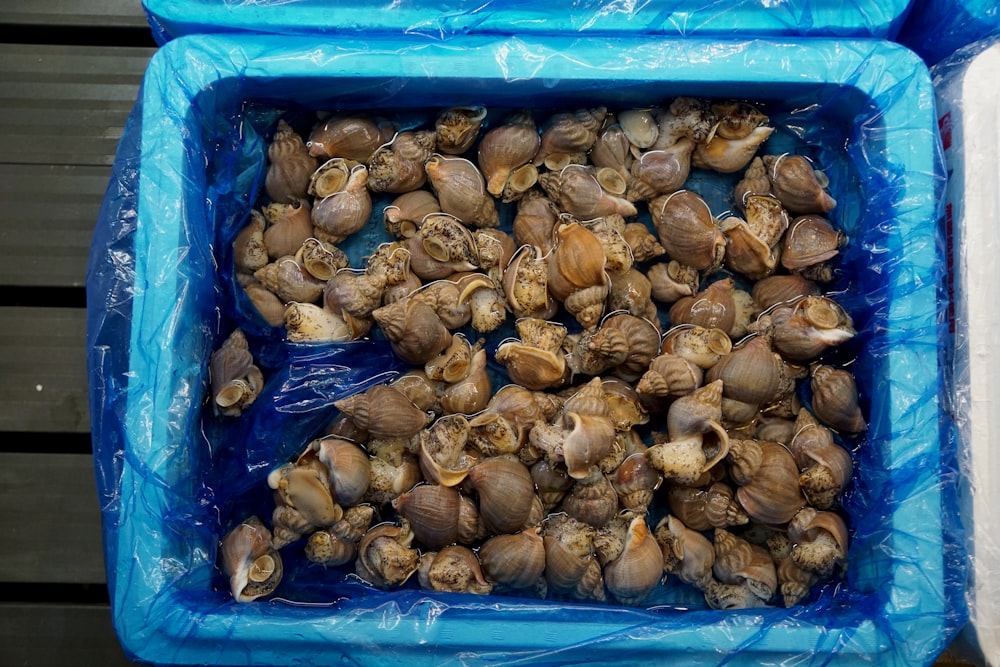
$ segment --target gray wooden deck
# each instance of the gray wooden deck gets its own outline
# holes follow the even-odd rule
[[[109,609],[90,434],[85,353],[85,278],[90,242],[122,128],[133,105],[146,64],[155,49],[139,0],[41,0],[0,4],[0,204],[4,213],[0,227],[0,583],[0,665],[130,665],[115,636]]]

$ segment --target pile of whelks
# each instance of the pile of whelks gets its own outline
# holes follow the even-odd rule
[[[426,590],[640,604],[669,576],[697,588],[714,609],[797,604],[845,567],[849,538],[840,501],[852,474],[852,457],[843,444],[865,430],[856,380],[826,352],[856,335],[849,313],[823,291],[837,273],[835,259],[847,239],[826,217],[835,206],[824,175],[802,156],[767,154],[760,148],[775,129],[752,103],[678,97],[661,107],[613,112],[603,107],[551,114],[537,127],[531,111],[515,111],[488,127],[484,107],[442,110],[431,129],[401,129],[384,119],[348,114],[322,118],[305,138],[281,120],[269,149],[265,200],[232,246],[240,285],[266,321],[286,328],[288,341],[342,341],[371,337],[376,326],[412,371],[335,403],[337,417],[293,461],[278,465],[266,478],[275,502],[269,525],[254,515],[234,527],[221,541],[220,560],[235,599],[244,603],[273,592],[282,577],[281,548],[301,540],[308,559],[389,590],[415,579]],[[215,409],[236,417],[255,399],[264,381],[239,328],[213,355],[210,372]],[[684,187],[693,168],[734,174],[733,210],[717,217],[699,194]],[[337,244],[365,228],[378,194],[387,194],[382,218],[390,236],[356,268]],[[508,375],[510,383],[494,387],[487,368],[490,356]],[[518,336],[485,342],[509,317]],[[511,231],[500,230],[503,206],[511,209]]]

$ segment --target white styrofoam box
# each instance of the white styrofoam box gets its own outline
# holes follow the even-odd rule
[[[964,477],[963,510],[968,536],[973,581],[969,588],[970,622],[965,635],[981,652],[988,664],[1000,666],[1000,512],[1000,453],[997,449],[997,431],[1000,426],[1000,315],[997,292],[1000,281],[1000,123],[1000,86],[1000,40],[990,40],[963,49],[933,69],[941,135],[949,177],[944,211],[952,265],[950,325],[954,333],[955,353],[953,364],[953,411],[959,431],[959,456]]]

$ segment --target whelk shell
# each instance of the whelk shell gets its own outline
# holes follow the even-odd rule
[[[681,96],[672,100],[668,108],[654,110],[654,116],[657,120],[659,130],[657,139],[652,148],[665,148],[671,146],[682,138],[688,138],[697,143],[705,142],[710,138],[718,122],[716,113],[708,100],[687,96]]]
[[[348,325],[342,317],[326,309],[311,303],[292,302],[285,308],[284,317],[287,337],[290,342],[343,342],[351,339],[352,332]]]
[[[304,200],[297,200],[289,204],[269,204],[262,209],[263,215],[269,223],[263,234],[263,242],[267,250],[268,256],[273,259],[287,255],[294,255],[307,239],[313,236],[314,232],[311,216],[311,204]]]
[[[687,324],[700,326],[709,329],[719,329],[732,336],[737,314],[734,297],[735,283],[734,278],[728,277],[716,280],[694,295],[678,299],[671,307],[669,313],[671,325]]]
[[[391,385],[377,385],[364,392],[334,401],[334,406],[339,410],[349,415],[358,426],[368,431],[373,438],[409,437],[415,435],[426,426],[432,416],[422,411],[400,391]]]
[[[464,153],[471,147],[477,138],[481,127],[487,115],[487,109],[483,106],[460,106],[446,109],[439,113],[435,122],[435,130],[437,138],[437,149],[443,153],[457,155]]]
[[[420,448],[419,459],[424,478],[429,482],[443,486],[454,487],[461,483],[477,460],[474,454],[466,449],[470,431],[468,421],[463,415],[451,414],[439,418],[430,426],[419,433]]]
[[[849,433],[859,433],[867,428],[859,403],[858,389],[854,375],[847,370],[826,365],[818,365],[813,369],[811,382],[813,411],[819,420],[838,431]]]
[[[350,261],[343,251],[329,242],[310,237],[304,240],[302,244],[295,253],[295,260],[301,264],[311,276],[321,281],[329,281],[337,271],[349,267]]]
[[[264,286],[273,292],[285,302],[299,301],[308,303],[318,301],[324,289],[325,282],[317,279],[299,262],[292,256],[284,256],[272,262],[257,270],[254,274],[255,278]]]
[[[604,190],[592,168],[578,164],[570,164],[557,171],[550,171],[539,175],[538,183],[550,198],[565,212],[580,220],[588,220],[599,217],[617,214],[627,217],[637,215],[637,210],[633,204],[624,198],[613,195]]]
[[[784,154],[780,155],[765,155],[762,159],[771,183],[772,192],[790,212],[800,214],[815,213],[826,214],[836,206],[836,202],[825,189],[825,176],[820,180],[812,164],[807,158],[797,155]]]
[[[404,131],[396,135],[391,142],[378,148],[372,155],[367,164],[369,172],[369,187],[373,192],[404,193],[416,190],[426,184],[427,176],[424,165],[433,154],[435,146],[435,134],[431,131]]]
[[[723,397],[757,406],[767,403],[775,399],[780,388],[782,373],[782,363],[780,357],[772,351],[769,343],[764,337],[752,336],[745,339],[733,347],[732,351],[706,372],[705,378],[707,382],[723,380]]]
[[[621,111],[617,113],[617,120],[624,134],[632,145],[640,149],[647,149],[654,145],[659,135],[659,128],[651,109],[642,109],[636,108]]]
[[[431,191],[424,189],[417,189],[410,192],[402,193],[383,209],[383,224],[389,233],[398,238],[407,238],[415,233],[421,222],[428,214],[441,212],[441,207],[436,197]]]
[[[238,328],[230,334],[219,348],[211,354],[209,370],[211,388],[215,403],[222,414],[238,417],[255,399],[264,386],[263,374],[255,364],[244,332]]]
[[[832,259],[846,243],[846,236],[840,231],[835,229],[827,219],[819,215],[811,214],[796,217],[792,222],[784,238],[781,259],[782,265],[792,271],[800,272]]]
[[[659,544],[649,530],[643,517],[637,516],[629,523],[624,549],[620,556],[608,563],[604,569],[604,581],[611,596],[623,605],[636,605],[641,603],[658,584],[663,574],[663,555]]]
[[[850,453],[834,441],[833,433],[817,421],[808,410],[802,408],[794,424],[796,430],[788,446],[801,472],[799,483],[803,493],[811,505],[818,509],[829,509],[835,505],[853,472],[853,463]]]
[[[410,547],[414,536],[407,523],[397,526],[386,522],[372,527],[361,540],[358,547],[358,556],[355,562],[355,572],[362,579],[381,589],[390,589],[400,586],[407,581],[418,568],[419,560],[419,550]]]
[[[244,286],[246,295],[256,311],[267,324],[273,327],[283,325],[285,321],[285,305],[278,296],[258,282],[254,281]]]
[[[469,160],[464,158],[435,155],[425,163],[425,170],[431,186],[436,194],[443,211],[456,217],[467,225],[474,227],[497,227],[499,223],[499,216],[492,196],[486,190],[486,183],[477,166]]]
[[[739,439],[731,439],[729,452],[730,472],[734,480],[740,485],[736,492],[737,500],[751,518],[768,525],[780,525],[786,523],[806,504],[798,483],[799,471],[792,454],[780,444],[771,442]]]
[[[266,244],[264,238],[266,221],[263,215],[256,210],[252,210],[250,220],[238,233],[233,242],[233,259],[236,270],[251,274],[267,265],[269,258]]]
[[[221,568],[229,579],[231,594],[236,602],[250,602],[274,591],[282,578],[283,566],[279,552],[272,546],[271,534],[257,516],[251,516],[229,531],[221,541],[219,555]]]
[[[478,245],[470,229],[454,216],[446,213],[431,213],[424,218],[416,232],[405,240],[405,246],[410,252],[410,270],[423,280],[436,280],[446,278],[454,272],[476,270],[479,266]]]
[[[318,238],[336,243],[361,230],[368,221],[372,212],[372,200],[368,186],[368,170],[365,165],[359,164],[352,168],[350,176],[343,190],[329,195],[315,202],[311,211],[311,217]]]
[[[561,384],[567,377],[566,356],[550,345],[541,345],[526,338],[522,331],[522,341],[506,341],[499,346],[495,354],[495,359],[506,368],[508,376],[513,382],[531,390],[541,390]],[[555,332],[560,332],[559,345],[565,336],[565,327],[556,323],[549,323]],[[544,321],[533,318],[525,318],[517,322],[518,330],[524,329],[526,323]]]
[[[686,138],[682,138],[669,148],[645,151],[632,162],[629,181],[625,196],[629,201],[645,201],[660,195],[666,195],[680,190],[688,178],[692,164],[692,156],[696,146],[695,142]]]
[[[654,492],[658,489],[663,479],[661,474],[651,466],[643,451],[630,454],[608,477],[610,482],[617,493],[623,507],[628,510],[644,514],[652,501]]]
[[[698,531],[691,528],[675,516],[667,515],[657,525],[654,534],[662,549],[664,561],[664,570],[677,575],[679,579],[700,589],[704,589],[712,578],[712,569],[715,559],[715,552],[713,543]]]
[[[453,545],[444,548],[437,552],[428,552],[421,555],[418,570],[418,577],[422,588],[435,591],[486,595],[492,591],[492,583],[485,578],[478,558],[472,550],[462,545]]]
[[[424,302],[411,297],[376,309],[371,314],[391,343],[393,351],[402,359],[410,364],[422,366],[446,349],[451,342],[451,334],[434,309]]]
[[[749,164],[742,178],[734,187],[733,198],[741,209],[748,197],[752,195],[771,195],[771,185],[767,170],[761,157],[754,157]]]
[[[648,271],[647,276],[650,282],[652,298],[661,302],[671,304],[683,297],[692,295],[697,291],[700,280],[699,271],[676,260],[654,264]]]
[[[800,567],[821,577],[829,577],[836,567],[843,562],[847,555],[848,539],[848,532],[846,524],[839,514],[831,511],[818,511],[811,507],[805,507],[793,517],[788,527],[788,536],[793,545],[791,558]]]
[[[328,481],[320,466],[299,465],[288,463],[270,472],[267,479],[268,486],[275,491],[280,503],[298,511],[304,519],[317,528],[329,527],[343,516],[343,509],[333,501]]]
[[[543,575],[545,566],[545,551],[540,529],[536,527],[511,534],[497,535],[487,540],[479,550],[479,557],[484,571],[488,578],[501,585],[514,589],[523,589],[536,585]]]
[[[730,486],[722,482],[716,482],[707,487],[689,487],[673,486],[669,488],[667,496],[671,511],[675,515],[693,530],[704,531],[714,527],[719,528],[749,523],[749,518],[735,500],[734,492]]]
[[[664,254],[665,250],[656,237],[643,222],[632,222],[626,224],[623,231],[623,237],[630,248],[635,262],[646,262]]]
[[[677,355],[690,361],[702,369],[708,369],[715,365],[721,358],[731,352],[733,344],[731,339],[725,331],[717,328],[709,328],[697,325],[679,325],[668,330],[665,334],[659,352]]]
[[[475,414],[485,409],[492,395],[492,385],[487,369],[487,356],[485,350],[481,349],[473,354],[468,375],[461,380],[448,386],[442,393],[440,401],[443,411],[447,414],[457,413],[466,414]]]
[[[326,158],[341,157],[359,162],[366,163],[373,152],[392,138],[397,130],[391,123],[361,117],[348,117],[330,118],[313,129],[306,144],[311,155]]]
[[[330,159],[317,167],[309,179],[308,195],[321,199],[342,190],[346,187],[349,180],[352,167],[359,163],[339,157]]]
[[[854,337],[855,333],[852,320],[843,308],[832,299],[822,296],[810,296],[797,301],[792,307],[775,310],[772,315],[771,341],[774,347],[785,359],[795,362],[811,361],[828,348],[838,345]]]
[[[736,139],[748,137],[755,130],[769,122],[768,117],[756,107],[748,103],[734,100],[730,101],[712,103],[711,108],[718,118],[718,122],[715,131],[715,135],[727,139]]]
[[[661,243],[670,258],[708,274],[720,266],[724,258],[726,239],[704,199],[692,190],[680,190],[671,194],[653,198],[649,203],[649,209]]]
[[[546,561],[545,578],[551,590],[572,595],[579,599],[589,599],[604,600],[606,596],[604,588],[601,568],[594,554],[593,543],[595,532],[594,528],[565,514],[554,514],[547,517],[543,530],[543,540]]]
[[[486,528],[495,533],[511,533],[523,528],[531,512],[534,499],[534,484],[529,470],[524,464],[513,458],[505,457],[492,457],[477,463],[470,471],[468,477],[479,498],[480,516]]]
[[[316,168],[316,159],[311,155],[302,138],[285,120],[279,120],[276,132],[268,148],[269,164],[265,178],[265,190],[272,201],[286,203],[306,199],[310,177]]]
[[[659,398],[678,397],[690,393],[703,384],[703,372],[701,368],[689,360],[676,354],[664,353],[651,360],[648,370],[641,377],[636,385],[636,390],[640,395]]]
[[[536,168],[546,163],[549,158],[563,156],[583,156],[596,141],[598,132],[607,116],[607,110],[604,106],[590,109],[579,109],[573,112],[564,112],[555,114],[548,119],[542,129],[539,148],[532,161]]]
[[[367,453],[357,444],[341,438],[333,437],[323,437],[315,443],[319,461],[327,468],[332,497],[335,502],[344,507],[357,504],[367,492],[370,482],[370,463]]]
[[[774,131],[774,127],[764,126],[755,127],[747,136],[736,138],[728,138],[721,135],[717,132],[708,142],[698,144],[692,157],[692,166],[710,169],[722,173],[733,173],[744,169],[753,158],[762,144],[769,138]]]
[[[791,303],[806,296],[819,296],[821,291],[817,283],[798,274],[791,274],[787,275],[774,275],[766,277],[754,283],[751,293],[756,313],[764,312],[774,306],[785,303]]]
[[[716,554],[712,572],[722,584],[737,584],[746,585],[752,593],[762,601],[767,602],[773,597],[778,587],[777,574],[774,562],[767,550],[760,546],[751,543],[722,528],[716,528],[714,535],[714,541]]]
[[[581,476],[569,490],[561,502],[559,509],[571,517],[597,529],[601,529],[614,519],[620,510],[619,498],[613,486],[607,476],[595,467],[591,467],[586,475]]]
[[[531,162],[540,146],[540,137],[534,119],[529,111],[512,114],[503,124],[488,131],[484,134],[478,148],[478,163],[486,180],[488,192],[495,197],[500,197],[512,172],[522,166]]]
[[[630,177],[630,167],[634,157],[634,148],[620,125],[613,117],[609,117],[608,121],[600,132],[590,151],[589,156],[590,163],[599,169],[606,169],[615,171],[626,183]]]
[[[418,485],[398,496],[392,503],[394,509],[407,520],[416,542],[427,549],[439,549],[455,542],[459,533],[460,497],[458,490],[449,486],[429,483]]]

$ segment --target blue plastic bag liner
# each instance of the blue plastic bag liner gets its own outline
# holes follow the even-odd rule
[[[910,12],[900,28],[897,41],[913,50],[924,59],[928,66],[934,65],[960,48],[1000,33],[1000,6],[993,0],[914,0]]]
[[[746,40],[465,36],[438,43],[383,37],[363,40],[254,35],[183,36],[163,46],[152,60],[118,152],[95,234],[88,276],[88,352],[94,444],[114,624],[127,654],[139,661],[179,664],[551,664],[633,664],[679,660],[689,664],[930,664],[965,623],[966,551],[958,507],[954,436],[944,405],[943,350],[947,346],[944,239],[938,224],[945,180],[929,72],[908,49],[879,40]],[[266,474],[296,456],[337,414],[332,401],[382,383],[408,369],[377,334],[351,343],[291,344],[244,306],[230,256],[233,238],[249,219],[263,186],[268,140],[278,120],[332,110],[373,110],[404,115],[465,104],[498,108],[573,109],[601,104],[613,108],[656,106],[678,95],[760,100],[776,130],[767,151],[801,151],[823,167],[838,204],[830,218],[849,237],[838,270],[851,277],[839,298],[858,332],[848,349],[869,427],[851,446],[855,473],[841,503],[851,537],[846,567],[795,607],[711,610],[698,592],[669,578],[641,606],[432,592],[410,583],[395,591],[378,590],[340,569],[309,566],[298,543],[284,551],[285,575],[273,596],[236,604],[218,567],[219,540],[251,512],[267,518],[275,505]],[[260,396],[237,418],[213,413],[208,370],[213,352],[239,327],[264,379]],[[713,211],[724,211],[733,181],[707,194]],[[370,227],[381,226],[381,204],[375,204]]]
[[[997,413],[998,389],[996,381],[1000,363],[994,351],[998,342],[995,328],[997,316],[989,290],[979,286],[993,284],[998,277],[995,258],[1000,242],[997,233],[1000,216],[994,155],[1000,147],[996,117],[999,101],[996,87],[981,85],[1000,67],[1000,38],[995,37],[962,47],[931,69],[935,90],[946,165],[949,174],[943,223],[948,233],[951,265],[949,326],[954,332],[955,355],[946,368],[948,406],[959,433],[959,462],[962,470],[961,505],[966,526],[972,567],[969,598],[970,622],[961,637],[969,649],[976,652],[973,661],[996,665],[1000,660],[1000,610],[994,566],[1000,556],[996,539],[997,523],[993,509],[998,501],[996,480],[1000,472],[992,443]]]
[[[240,0],[144,0],[143,7],[159,43],[184,34],[239,31],[305,35],[365,36],[376,33],[405,34],[433,41],[474,32],[513,35],[539,34],[622,35],[635,34],[677,36],[708,35],[895,37],[909,9],[910,0],[734,0],[657,0],[641,3],[612,3],[596,0],[577,2],[538,3],[527,0],[500,0],[442,3],[410,1],[375,4],[360,2],[327,3],[320,0],[267,0],[251,2]]]

